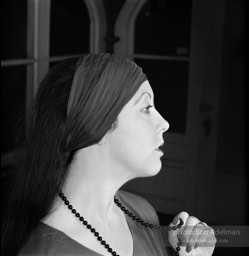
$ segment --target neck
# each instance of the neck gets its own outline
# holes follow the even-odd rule
[[[62,188],[62,191],[76,211],[87,220],[91,223],[96,222],[100,222],[104,224],[109,225],[119,210],[114,202],[114,196],[120,187],[130,179],[120,174],[123,173],[116,165],[114,169],[114,164],[108,164],[107,158],[96,161],[89,156],[82,154],[77,156],[70,167],[64,184]],[[72,214],[63,204],[60,198],[58,198],[59,204],[65,208],[68,214]],[[83,157],[84,161],[80,161]]]
[[[71,178],[67,180],[62,189],[63,192],[68,199],[71,205],[82,215],[88,220],[90,221],[91,218],[98,219],[102,222],[108,223],[113,219],[113,215],[115,212],[116,206],[114,203],[114,197],[116,193],[121,186],[121,184],[114,182],[105,177],[99,177],[95,180],[91,179],[86,179],[89,177],[85,177],[83,181],[79,182],[76,180]]]

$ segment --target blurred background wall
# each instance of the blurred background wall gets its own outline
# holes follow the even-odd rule
[[[25,131],[25,120],[20,118],[30,110],[32,101],[40,81],[49,68],[65,58],[88,52],[107,52],[120,54],[133,60],[143,68],[155,93],[155,104],[158,110],[170,124],[170,129],[164,137],[164,155],[162,159],[162,170],[156,177],[136,180],[125,185],[124,189],[131,191],[144,197],[154,206],[158,213],[162,224],[168,224],[173,216],[180,211],[184,210],[210,224],[217,225],[248,225],[247,193],[246,144],[246,64],[245,60],[246,40],[246,1],[239,0],[54,0],[1,0],[2,22],[2,41],[1,52],[2,56],[1,111],[1,164],[2,200],[8,200],[7,191],[14,173],[11,168],[14,162],[14,153],[19,150],[23,138],[28,135]],[[232,249],[225,255],[234,255]]]

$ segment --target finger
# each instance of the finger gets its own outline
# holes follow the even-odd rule
[[[205,228],[204,224],[201,222],[200,222],[196,225],[195,225],[193,229],[190,237],[187,244],[186,251],[189,252],[195,247],[197,241],[199,236],[201,236],[203,231]]]
[[[202,236],[199,236],[195,245],[195,248],[200,247],[214,247],[217,240],[216,239],[214,234],[214,230],[210,227],[209,226],[205,226],[203,231],[201,235]]]
[[[175,226],[176,226],[180,224],[180,219],[184,222],[182,223],[186,223],[186,221],[188,217],[189,216],[187,212],[181,212],[175,216],[172,222],[171,222],[169,226],[168,237],[170,243],[173,248],[177,247],[179,241],[177,236],[181,228],[177,228],[176,230],[171,229]]]
[[[180,241],[182,246],[186,246],[187,245],[193,229],[195,225],[197,225],[200,221],[196,217],[190,216],[189,216],[187,220],[183,230],[180,231],[178,237]]]
[[[213,229],[207,226],[206,226],[202,233],[202,234],[198,239],[195,245],[195,250],[201,252],[201,254],[196,254],[199,255],[212,255],[215,247],[216,240]]]
[[[169,226],[173,226],[179,224],[180,220],[180,218],[182,219],[185,224],[186,222],[186,221],[189,216],[190,215],[186,212],[181,212],[175,216],[173,220],[170,224]]]
[[[178,241],[178,233],[183,229],[187,219],[188,219],[189,215],[187,212],[180,212],[180,213],[176,215],[171,223],[170,222],[169,229],[169,237],[174,238],[175,242],[175,245]],[[184,223],[181,226],[177,226],[181,224],[182,223],[180,222]],[[173,228],[173,233],[172,231]]]

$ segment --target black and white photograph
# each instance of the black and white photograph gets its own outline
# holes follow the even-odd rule
[[[249,247],[248,182],[247,103],[248,99],[247,9],[248,1],[244,0],[1,0],[2,21],[1,54],[1,251],[2,256],[210,256],[228,256],[247,255]]]

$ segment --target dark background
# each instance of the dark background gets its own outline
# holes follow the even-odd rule
[[[247,1],[239,0],[226,0],[223,46],[223,71],[221,85],[219,124],[219,133],[217,157],[217,166],[224,171],[229,170],[224,167],[225,158],[231,158],[229,164],[240,165],[238,173],[248,179],[248,161],[246,157],[248,150],[247,138],[246,105],[248,93],[248,76],[245,70],[248,65],[247,57],[246,19]],[[13,174],[12,170],[13,160],[11,152],[15,151],[25,136],[25,122],[21,118],[27,109],[27,93],[26,84],[28,79],[27,70],[30,64],[9,64],[8,60],[29,59],[29,54],[27,48],[28,43],[27,34],[28,23],[27,0],[1,0],[2,37],[1,53],[2,57],[1,96],[1,143],[2,147],[1,190],[2,206],[7,199],[7,191]],[[134,50],[138,54],[164,55],[190,57],[190,52],[192,0],[149,0],[143,7],[136,21]],[[186,113],[177,109],[186,109],[186,98],[189,64],[185,62],[158,60],[153,62],[135,58],[136,63],[142,67],[153,85],[159,111],[168,108],[174,109],[167,116],[167,120],[173,125],[172,130],[176,133],[184,133],[186,129]],[[50,57],[81,54],[90,51],[89,40],[90,36],[89,15],[86,7],[81,0],[68,1],[64,0],[51,0],[50,27],[50,43],[49,47]],[[105,40],[106,44],[105,51],[113,53],[115,43],[119,40],[114,33],[114,26],[117,15],[125,0],[103,0],[108,25]],[[216,248],[214,255],[243,255],[242,248]],[[162,93],[160,86],[160,81],[166,78],[172,86],[166,89],[166,95],[177,96],[159,100]],[[162,225],[167,224],[171,221],[172,216],[159,212],[158,214]],[[242,66],[237,68],[232,62],[239,60]],[[56,61],[51,59],[50,66],[54,65]],[[183,94],[178,94],[180,86]]]

